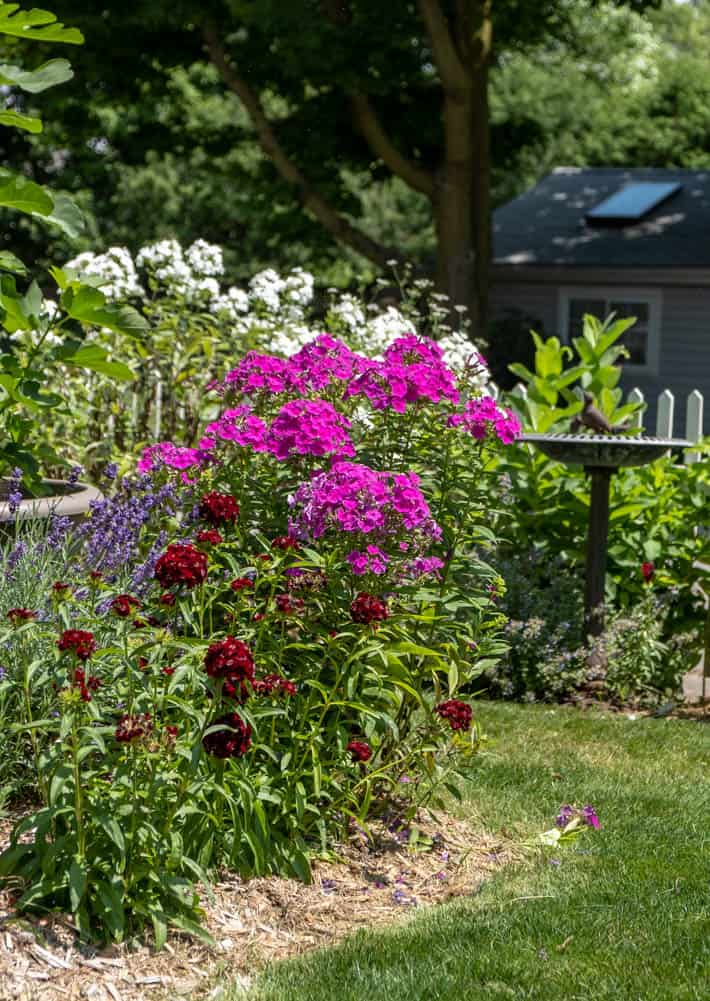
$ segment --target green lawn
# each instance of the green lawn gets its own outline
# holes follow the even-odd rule
[[[504,828],[522,840],[551,826],[560,803],[594,804],[600,815],[604,829],[531,863],[500,870],[473,898],[424,912],[392,931],[356,934],[338,947],[265,969],[248,995],[249,1001],[472,1001],[479,999],[540,999],[546,1001],[686,1001],[710,999],[710,725],[672,720],[639,720],[577,713],[572,710],[481,703],[478,714],[490,739],[472,781],[466,787],[464,808],[492,832]],[[236,989],[229,1001],[248,996]]]

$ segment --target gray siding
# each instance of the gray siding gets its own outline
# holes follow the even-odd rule
[[[710,287],[661,287],[662,296],[659,371],[658,377],[635,373],[622,377],[621,386],[627,392],[636,386],[643,392],[649,404],[644,420],[648,433],[655,433],[656,396],[667,387],[675,394],[675,435],[682,435],[685,430],[685,408],[687,395],[697,388],[705,397],[704,434],[710,434]],[[545,282],[499,281],[492,286],[490,307],[492,320],[502,318],[509,309],[518,309],[536,319],[538,332],[547,336],[560,335],[558,319],[558,286]],[[565,278],[564,285],[575,286],[587,284],[577,273]],[[590,295],[597,283],[589,283]],[[636,281],[630,284],[638,286],[644,283]]]

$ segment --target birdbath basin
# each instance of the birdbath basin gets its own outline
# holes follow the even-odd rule
[[[591,476],[591,494],[587,541],[584,617],[586,635],[599,636],[604,630],[603,606],[607,557],[609,514],[610,477],[620,468],[645,465],[661,457],[669,450],[689,447],[691,443],[683,439],[667,439],[654,437],[601,434],[539,434],[531,433],[522,435],[520,441],[532,444],[553,460],[568,464],[581,464]]]

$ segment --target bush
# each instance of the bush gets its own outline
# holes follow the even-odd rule
[[[87,526],[79,530],[76,579],[24,616],[13,615],[3,642],[18,651],[27,642],[54,650],[32,667],[31,686],[51,694],[51,711],[41,719],[21,717],[21,730],[35,734],[41,807],[15,827],[11,846],[0,859],[0,873],[25,881],[19,907],[70,909],[84,935],[120,938],[151,920],[160,945],[168,923],[196,932],[200,912],[194,885],[219,863],[247,873],[283,872],[309,878],[309,852],[324,849],[394,797],[405,814],[436,798],[451,769],[477,747],[471,707],[459,694],[502,653],[498,573],[481,558],[495,545],[487,508],[485,471],[500,441],[513,441],[519,425],[490,398],[472,396],[475,367],[456,379],[434,342],[412,336],[399,338],[374,362],[324,334],[287,359],[248,353],[218,387],[224,412],[208,425],[196,448],[163,441],[146,449],[134,482],[121,482],[115,499],[96,503]]]

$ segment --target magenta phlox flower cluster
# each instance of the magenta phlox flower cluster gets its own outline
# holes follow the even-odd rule
[[[199,468],[207,464],[211,458],[208,450],[204,448],[193,448],[185,446],[178,446],[171,442],[160,442],[147,447],[143,451],[142,456],[137,465],[138,472],[147,474],[163,466],[182,471]]]
[[[244,357],[235,368],[226,375],[221,387],[224,392],[229,391],[236,394],[254,395],[260,393],[272,394],[287,393],[303,394],[307,388],[305,382],[299,377],[290,360],[250,351]]]
[[[475,438],[482,441],[492,436],[497,437],[503,444],[510,444],[518,438],[521,432],[520,422],[510,409],[499,406],[495,399],[489,396],[484,396],[471,399],[466,403],[463,411],[450,416],[448,420],[449,427],[461,427]]]
[[[264,421],[253,413],[250,407],[243,406],[226,409],[217,420],[207,425],[206,433],[224,441],[232,442],[238,445],[249,448],[257,452],[266,450],[265,439],[267,429]]]
[[[374,470],[364,465],[337,460],[329,470],[317,473],[308,481],[300,485],[291,501],[294,512],[290,524],[290,531],[304,538],[318,539],[329,530],[360,534],[374,541],[416,533],[419,539],[430,541],[440,538],[441,530],[432,517],[428,506],[419,486],[419,478],[415,473],[397,474]]]
[[[430,557],[421,556],[411,561],[405,568],[407,575],[413,578],[419,578],[432,575],[438,578],[441,576],[439,572],[444,566],[444,562],[439,558],[434,556]]]
[[[446,399],[458,404],[459,398],[455,375],[444,363],[441,350],[435,342],[414,335],[396,339],[386,350],[383,361],[367,361],[360,374],[353,377],[346,388],[345,398],[364,395],[375,410],[391,409],[399,413],[405,413],[407,406],[426,400],[437,403]]]
[[[370,360],[354,352],[343,342],[326,334],[321,334],[308,343],[289,359],[290,368],[295,377],[303,381],[311,390],[322,391],[334,381],[348,381],[367,367]]]
[[[352,423],[336,410],[332,403],[319,399],[299,399],[283,405],[271,424],[265,437],[265,448],[281,461],[296,455],[325,456],[330,455],[353,457],[356,453],[348,433]]]
[[[349,552],[346,558],[352,570],[355,575],[361,576],[369,572],[375,575],[381,575],[386,572],[389,560],[388,556],[378,547],[374,545],[369,545],[363,550],[354,550]]]

